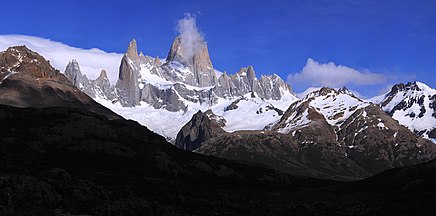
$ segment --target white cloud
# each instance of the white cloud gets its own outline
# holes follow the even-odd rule
[[[94,79],[98,77],[102,69],[106,69],[110,82],[114,85],[118,78],[118,71],[121,59],[124,54],[114,53],[108,53],[99,49],[94,48],[90,50],[72,47],[62,43],[38,37],[19,35],[0,35],[0,51],[6,50],[8,47],[20,45],[25,45],[30,49],[37,52],[45,58],[50,60],[51,65],[62,72],[64,72],[66,66],[71,59],[76,59],[79,63],[82,73],[87,75],[89,78]]]
[[[369,72],[370,71],[359,71],[353,68],[341,65],[336,65],[335,63],[331,62],[324,64],[319,63],[314,60],[309,58],[304,68],[299,73],[293,74],[288,75],[288,81],[291,85],[310,86],[317,86],[340,87],[345,86],[350,84],[357,85],[371,85],[385,83],[387,78],[382,74]]]
[[[191,15],[192,14],[187,13],[184,18],[178,21],[177,29],[180,34],[181,38],[181,44],[182,52],[187,55],[188,59],[192,58],[195,54],[199,52],[203,46],[204,41],[204,37],[200,30],[197,28],[196,24],[196,20],[195,16]]]

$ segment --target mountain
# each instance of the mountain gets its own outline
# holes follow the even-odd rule
[[[213,86],[217,84],[217,79],[216,74],[212,65],[207,46],[206,42],[200,42],[199,47],[193,47],[188,44],[183,43],[183,36],[178,36],[174,41],[169,52],[166,60],[167,64],[164,66],[170,66],[163,72],[171,71],[173,68],[169,65],[179,63],[188,68],[191,73],[189,73],[185,76],[175,78],[171,81],[179,81],[192,86],[205,87]]]
[[[213,198],[199,198],[204,191],[214,192],[216,185],[234,185],[229,188],[242,184],[252,185],[243,190],[248,191],[258,185],[281,184],[296,180],[303,183],[305,180],[254,165],[244,164],[196,154],[178,149],[169,143],[162,137],[133,121],[126,120],[95,102],[75,86],[86,81],[81,75],[79,69],[73,61],[65,74],[77,82],[72,83],[38,54],[23,46],[10,48],[0,54],[1,81],[0,88],[0,167],[1,171],[0,186],[0,215],[52,215],[57,214],[130,215],[157,214],[162,215],[199,213],[210,214],[210,210],[199,210],[202,204],[186,208],[184,203],[192,201],[200,203],[207,202],[221,196],[228,197],[232,192],[219,193]],[[172,206],[167,204],[168,196],[176,195],[184,202]],[[169,186],[177,193],[168,193]],[[220,211],[229,212],[224,205]],[[105,81],[104,76],[95,81]],[[267,195],[268,190],[260,192]]]
[[[301,215],[429,215],[434,212],[435,175],[434,144],[417,136],[399,123],[377,106],[359,99],[344,89],[338,90],[323,88],[283,109],[288,100],[265,100],[254,91],[219,104],[206,112],[198,111],[180,133],[180,141],[191,140],[191,148],[198,152],[204,150],[208,154],[248,161],[243,163],[194,153],[176,148],[161,137],[136,122],[122,118],[94,101],[77,87],[81,82],[73,82],[52,67],[44,58],[23,46],[10,48],[0,54],[0,192],[0,215],[248,215],[287,215],[291,212]],[[314,179],[301,176],[347,180],[365,177],[388,168],[424,162],[429,161],[423,164],[389,170],[360,181],[345,182]],[[99,101],[114,102],[114,109],[130,109],[132,113],[138,107],[123,107],[119,101],[96,96]],[[263,162],[274,168],[294,173],[290,175],[258,164]],[[79,69],[65,74],[77,81]],[[103,72],[95,81],[108,86]],[[248,131],[238,130],[248,127],[261,129]]]
[[[418,137],[387,114],[378,107],[355,96],[345,88],[337,90],[324,87],[307,95],[304,99],[293,103],[284,113],[279,120],[260,131],[237,131],[232,133],[220,131],[219,127],[224,128],[218,121],[220,117],[211,112],[202,115],[203,121],[198,121],[196,117],[186,124],[179,133],[176,142],[176,146],[199,153],[221,157],[234,160],[241,160],[264,164],[285,172],[320,178],[351,179],[366,177],[394,167],[398,167],[426,162],[436,157],[436,146],[429,141]],[[199,148],[192,149],[192,142]]]
[[[67,78],[69,80],[78,88],[89,96],[93,98],[98,97],[96,96],[102,97],[106,99],[114,99],[114,90],[110,83],[109,79],[108,79],[106,71],[103,69],[99,76],[96,80],[89,80],[86,75],[82,74],[79,64],[76,60],[71,60],[66,67],[64,74]]]
[[[413,214],[428,215],[434,212],[435,190],[434,184],[436,180],[435,161],[410,167],[399,168],[387,171],[364,180],[353,182],[337,182],[295,177],[250,164],[242,164],[232,161],[195,154],[177,149],[168,143],[161,137],[135,122],[122,119],[110,120],[103,116],[83,109],[60,107],[38,108],[22,108],[0,105],[0,167],[2,171],[0,181],[0,214],[5,215],[207,215],[215,214],[232,215],[287,215],[291,212],[303,215],[409,215]]]
[[[436,137],[436,90],[420,82],[410,82],[406,84],[401,83],[394,85],[388,93],[369,99],[374,103],[378,104],[381,108],[395,119],[418,135],[431,140],[435,141]]]
[[[76,87],[62,74],[51,66],[43,57],[24,46],[10,47],[6,51],[0,52],[0,104],[9,105],[19,107],[37,107],[41,108],[46,107],[63,106],[88,109],[93,112],[102,114],[110,118],[121,118],[108,109],[95,102],[95,101]],[[81,77],[76,80],[83,79]]]
[[[234,160],[242,160],[265,164],[281,171],[320,178],[339,179],[357,179],[376,174],[386,169],[425,162],[435,157],[435,147],[406,130],[380,109],[357,97],[345,87],[340,89],[322,88],[309,93],[301,100],[297,99],[288,85],[278,75],[262,76],[258,79],[252,66],[241,68],[237,73],[229,75],[226,71],[217,78],[212,65],[206,43],[202,43],[194,50],[183,46],[181,35],[174,40],[165,62],[138,52],[136,41],[131,41],[120,65],[119,79],[113,88],[112,99],[104,95],[95,94],[95,100],[126,118],[136,120],[167,139],[178,147],[187,150]]]
[[[211,110],[222,117],[226,122],[225,131],[261,129],[277,120],[283,112],[293,101],[297,100],[290,87],[278,75],[263,75],[258,79],[252,66],[242,68],[235,74],[229,75],[225,72],[217,79],[207,48],[207,44],[203,42],[194,51],[184,46],[180,35],[174,41],[168,54],[166,61],[162,62],[159,58],[155,58],[138,53],[136,41],[131,41],[121,61],[118,82],[112,87],[101,87],[94,81],[89,81],[81,76],[66,76],[75,84],[75,80],[85,80],[76,85],[98,102],[124,117],[130,119],[134,119],[159,134],[165,137],[170,141],[175,142],[178,132],[191,118],[197,112]],[[72,66],[66,68],[65,74],[70,74],[71,68],[76,68],[75,71],[80,70],[77,61],[71,61]],[[110,93],[99,89],[111,89]]]

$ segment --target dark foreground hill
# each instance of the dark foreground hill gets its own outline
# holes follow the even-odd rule
[[[434,206],[436,187],[436,162],[432,161],[425,164],[391,170],[362,181],[351,183],[326,181],[295,177],[278,173],[263,167],[204,156],[176,149],[162,138],[135,122],[121,119],[110,120],[105,117],[83,109],[55,107],[49,108],[19,108],[0,105],[0,215],[140,215],[404,215],[427,215],[436,210]]]

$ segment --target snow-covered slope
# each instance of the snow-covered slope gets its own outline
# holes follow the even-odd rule
[[[370,99],[370,101],[380,106],[383,110],[391,115],[394,119],[398,120],[400,124],[404,125],[417,134],[425,138],[430,139],[434,142],[436,141],[436,90],[420,82],[410,82],[406,84],[401,83],[393,86],[390,92]]]
[[[356,97],[349,91],[345,87],[337,90],[330,88],[322,88],[307,95],[304,99],[306,101],[310,101],[309,104],[312,108],[313,107],[325,117],[327,121],[330,125],[340,127],[344,121],[350,117],[356,110],[363,108],[371,104]]]
[[[203,112],[210,110],[216,115],[224,119],[225,123],[224,130],[228,132],[232,132],[240,130],[261,130],[267,126],[279,120],[285,109],[292,103],[297,100],[296,97],[289,93],[281,100],[264,100],[258,97],[252,98],[250,94],[244,96],[239,98],[229,99],[219,98],[215,104],[201,104],[185,101],[189,107],[184,111],[171,112],[165,109],[158,109],[145,102],[140,102],[140,105],[133,107],[124,107],[118,102],[114,103],[98,96],[95,100],[125,118],[137,121],[141,124],[146,126],[151,130],[165,137],[170,141],[174,141],[179,131],[192,117],[199,109]],[[235,103],[237,106],[230,106]]]
[[[97,101],[125,118],[135,120],[155,132],[164,136],[170,141],[174,141],[181,128],[199,111],[205,112],[210,110],[219,118],[223,119],[225,123],[223,129],[228,132],[243,130],[260,130],[279,120],[290,104],[297,100],[290,87],[278,75],[262,76],[259,80],[255,74],[254,69],[250,66],[242,69],[234,75],[222,74],[217,79],[208,54],[207,48],[205,45],[202,52],[191,57],[192,59],[179,59],[185,55],[180,51],[177,38],[171,49],[169,56],[163,63],[159,58],[155,58],[138,53],[135,40],[131,41],[121,61],[119,78],[111,93],[100,94],[91,86],[87,93]],[[73,78],[78,76],[68,76],[72,82],[79,86],[93,85],[93,81],[79,82]],[[74,75],[81,75],[80,70],[72,70]]]

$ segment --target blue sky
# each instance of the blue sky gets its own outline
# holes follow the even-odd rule
[[[88,49],[96,47],[108,52],[123,53],[132,37],[137,39],[139,49],[148,55],[165,57],[175,36],[177,23],[187,12],[195,15],[198,27],[205,36],[214,66],[218,69],[234,73],[241,67],[253,65],[258,75],[277,73],[284,79],[288,79],[295,91],[300,92],[313,85],[346,85],[366,96],[378,94],[386,86],[400,82],[420,80],[432,87],[436,86],[434,75],[436,67],[436,0],[423,1],[388,0],[382,1],[365,0],[357,1],[283,1],[279,0],[261,1],[135,1],[131,0],[115,1],[72,1],[55,0],[51,1],[8,1],[2,3],[0,35],[9,34],[30,35],[58,41],[71,46]],[[356,75],[341,81],[342,74],[356,70]],[[325,74],[317,74],[316,70],[324,68]],[[307,65],[309,57],[314,60],[311,65]],[[338,76],[328,77],[329,73],[337,73]],[[335,64],[326,65],[329,61]]]

